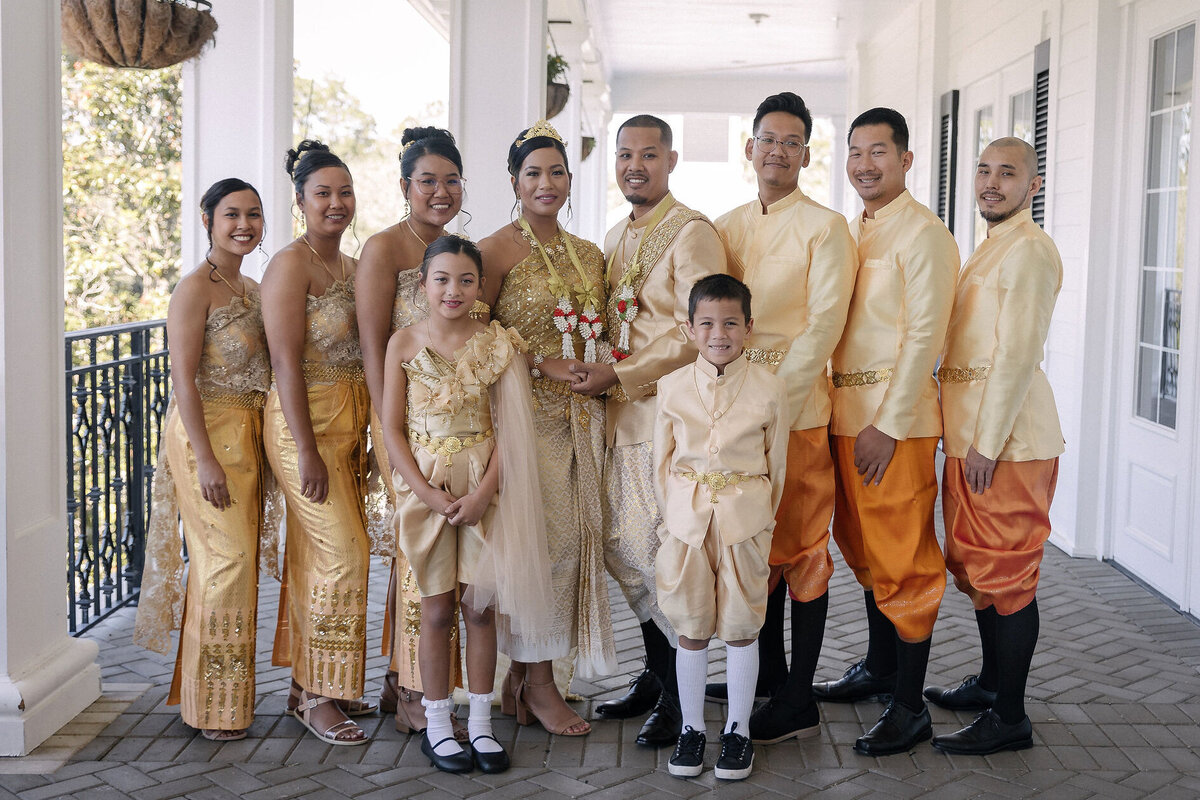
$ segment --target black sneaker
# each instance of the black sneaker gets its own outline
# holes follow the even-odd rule
[[[753,745],[749,738],[736,732],[737,722],[729,732],[721,735],[721,752],[716,764],[714,773],[717,778],[727,780],[742,780],[750,775],[754,758]]]
[[[673,754],[669,761],[668,768],[670,774],[679,777],[695,777],[700,775],[703,770],[703,762],[706,743],[706,733],[696,731],[690,726],[686,726],[684,730],[679,737]]]

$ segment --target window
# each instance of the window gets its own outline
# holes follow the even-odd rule
[[[984,149],[995,139],[993,108],[990,104],[977,110],[975,114],[975,136],[973,157],[974,164],[978,164],[979,158],[982,154]],[[980,214],[975,214],[972,234],[971,249],[973,250],[987,238],[987,223]]]
[[[1141,257],[1137,364],[1135,380],[1135,412],[1138,417],[1174,430],[1176,423],[1183,269],[1187,206],[1187,184],[1190,143],[1190,102],[1192,94],[1195,25],[1188,25],[1157,38],[1152,43],[1151,92],[1148,115]]]
[[[1011,96],[1009,104],[1010,110],[1010,135],[1023,140],[1032,145],[1034,141],[1034,91],[1033,88]]]

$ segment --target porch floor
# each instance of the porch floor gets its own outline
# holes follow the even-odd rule
[[[651,750],[633,743],[642,720],[619,722],[593,720],[593,733],[583,738],[551,737],[539,726],[521,728],[496,710],[496,734],[511,751],[514,766],[507,774],[456,776],[434,771],[420,753],[418,738],[398,734],[384,717],[359,719],[373,739],[363,747],[331,747],[318,742],[284,712],[288,671],[270,666],[270,643],[277,606],[277,583],[265,581],[261,596],[258,659],[258,712],[247,740],[223,744],[206,741],[180,721],[176,708],[164,706],[172,661],[131,645],[133,609],[121,610],[87,634],[99,642],[105,695],[30,757],[0,760],[0,798],[198,798],[324,798],[591,797],[695,796],[711,792],[725,797],[924,798],[1196,798],[1200,790],[1200,628],[1112,566],[1091,560],[1072,559],[1050,546],[1046,553],[1039,596],[1043,627],[1027,690],[1036,746],[1030,750],[981,758],[945,756],[925,743],[906,754],[874,759],[854,753],[852,743],[879,716],[880,704],[824,705],[821,737],[757,748],[753,775],[743,783],[721,784],[710,771],[717,749],[711,743],[707,771],[698,780],[677,780],[666,773],[670,749]],[[866,630],[861,591],[837,556],[819,678],[834,678],[865,652]],[[953,685],[978,667],[978,642],[969,602],[951,586],[942,607],[929,666],[928,682]],[[622,673],[593,683],[576,680],[573,690],[584,698],[577,708],[588,719],[595,703],[619,695],[639,663],[638,625],[614,586],[610,586]],[[971,720],[971,715],[931,708],[936,732],[950,732]],[[371,605],[369,652],[378,654],[382,609],[378,601]],[[368,661],[368,678],[376,695],[386,661],[377,654]],[[372,571],[371,598],[384,597],[386,569],[377,562]],[[712,650],[711,675],[723,673],[723,649]],[[710,731],[717,729],[723,709],[709,704]]]

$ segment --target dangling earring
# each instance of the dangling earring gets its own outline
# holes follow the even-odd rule
[[[517,213],[520,202],[519,195],[515,197],[513,207],[510,212],[510,221],[515,222],[517,217]]]
[[[568,211],[568,221],[572,220],[573,213],[570,194],[568,197],[567,209]]]
[[[405,219],[411,216],[411,206],[409,201],[407,197],[405,197],[404,215]]]

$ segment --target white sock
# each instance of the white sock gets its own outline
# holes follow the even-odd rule
[[[425,711],[427,723],[426,735],[436,754],[440,756],[452,755],[463,751],[462,747],[455,741],[450,715],[453,701],[449,698],[437,700],[430,700],[426,695],[421,701]]]
[[[683,725],[701,733],[705,733],[704,710],[704,694],[708,668],[708,650],[707,645],[704,649],[692,651],[679,646],[676,650],[676,671]]]
[[[726,644],[727,660],[726,668],[727,676],[728,698],[727,721],[723,733],[729,733],[737,725],[736,732],[743,736],[749,736],[749,718],[752,710],[759,667],[759,652],[758,641],[756,640],[742,648]]]
[[[501,752],[503,748],[492,738],[493,734],[491,713],[495,692],[490,692],[485,694],[468,693],[470,710],[468,721],[468,735],[473,749],[483,753]]]

